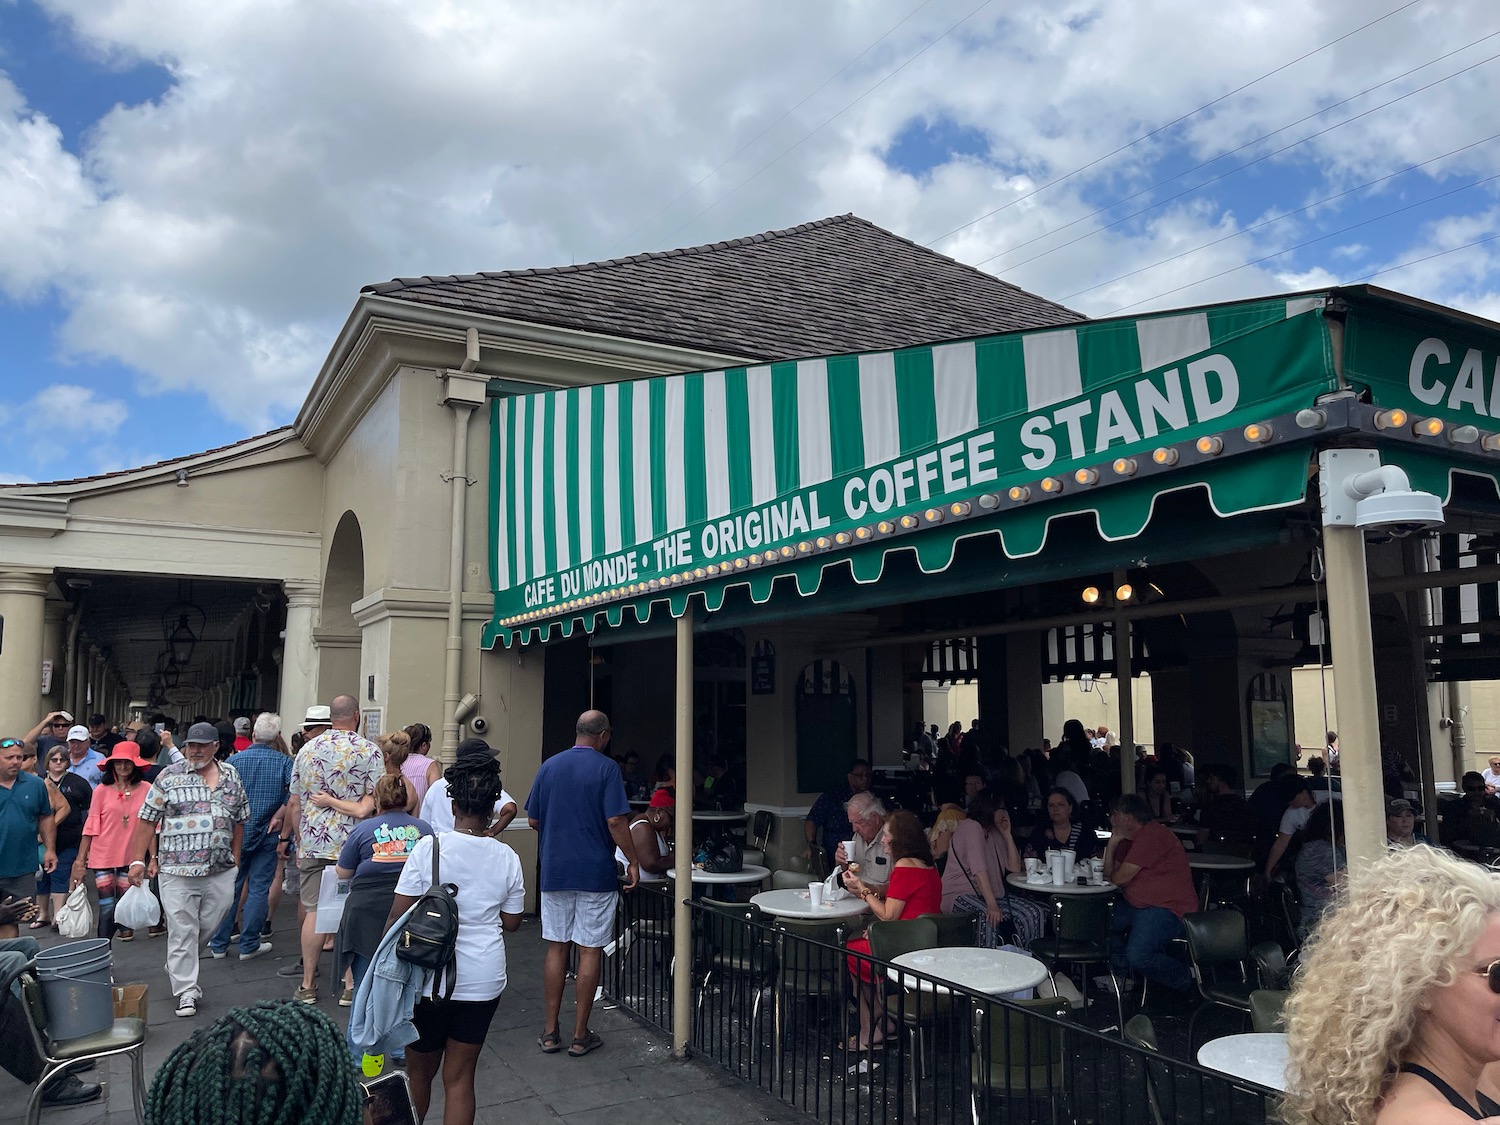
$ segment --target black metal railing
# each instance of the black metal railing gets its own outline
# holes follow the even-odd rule
[[[844,947],[848,935],[837,925],[809,925],[760,917],[749,907],[693,902],[693,1052],[829,1125],[894,1125],[899,1122],[1087,1122],[1102,1125],[1163,1125],[1180,1122],[1252,1125],[1274,1120],[1275,1096],[1263,1088],[1128,1043],[1068,1018],[1066,1001],[1008,1001],[971,991]],[[615,1001],[638,1018],[670,1034],[673,924],[671,896],[648,891],[626,896],[608,984]],[[884,1044],[859,1050],[861,1033]]]

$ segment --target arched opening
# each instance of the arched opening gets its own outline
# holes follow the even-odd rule
[[[338,524],[329,551],[323,586],[320,625],[323,632],[352,634],[358,632],[349,607],[364,596],[364,557],[361,531],[358,519],[353,511],[345,511]]]

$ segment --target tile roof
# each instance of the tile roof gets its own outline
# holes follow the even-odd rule
[[[0,489],[24,489],[81,484],[118,478],[148,470],[157,469],[230,451],[236,448],[279,434],[291,435],[292,426],[286,425],[246,437],[224,445],[206,450],[189,453],[139,466],[81,477],[32,482],[16,482],[0,484]]]
[[[848,214],[730,241],[578,265],[454,276],[404,278],[363,288],[362,292],[468,312],[765,360],[873,350],[1080,321],[1082,315]]]

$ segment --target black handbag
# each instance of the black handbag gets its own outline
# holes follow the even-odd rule
[[[741,848],[729,837],[726,835],[714,837],[705,841],[703,867],[704,872],[725,874],[738,873],[743,870],[743,858]]]
[[[439,839],[435,834],[432,839],[432,882],[430,887],[417,901],[403,926],[394,951],[398,960],[433,972],[431,999],[450,999],[456,983],[455,953],[459,927],[459,914],[456,900],[457,886],[451,883],[441,883],[439,876]]]

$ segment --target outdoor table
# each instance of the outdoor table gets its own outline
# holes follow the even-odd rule
[[[743,810],[735,811],[707,810],[695,810],[692,814],[693,821],[701,823],[742,823],[748,818],[749,813]]]
[[[1167,826],[1178,838],[1183,844],[1186,850],[1193,851],[1197,848],[1196,839],[1199,830],[1199,826],[1176,823]]]
[[[1004,995],[1033,988],[1048,977],[1046,966],[1038,959],[1014,952],[973,947],[945,947],[914,951],[896,956],[886,975],[904,988],[920,988],[922,992],[946,995],[950,991],[939,985],[903,974],[899,968],[917,971],[967,989],[992,995]]]
[[[1006,875],[1006,883],[1010,886],[1022,891],[1034,893],[1042,896],[1061,895],[1085,896],[1089,895],[1112,894],[1119,889],[1107,880],[1101,884],[1091,884],[1079,885],[1075,882],[1054,885],[1051,881],[1034,883],[1028,881],[1026,876],[1020,873]]]
[[[773,916],[807,920],[838,920],[856,916],[869,910],[864,898],[853,897],[831,902],[827,901],[815,908],[811,905],[809,893],[805,890],[789,889],[780,889],[758,893],[749,900],[764,913]]]
[[[770,876],[770,869],[764,866],[745,864],[740,872],[726,873],[704,871],[695,867],[692,872],[691,881],[696,884],[725,885],[723,884],[740,885],[762,882]],[[675,880],[676,868],[668,869],[667,875]]]
[[[1202,1066],[1279,1091],[1286,1091],[1285,1072],[1288,1056],[1287,1040],[1284,1033],[1248,1033],[1231,1035],[1209,1041],[1198,1050],[1197,1060]]]
[[[629,799],[628,803],[631,808],[636,811],[642,811],[648,808],[650,803],[648,799]]]
[[[1203,910],[1208,908],[1212,878],[1215,873],[1231,873],[1243,875],[1247,880],[1256,867],[1254,861],[1242,857],[1217,854],[1195,853],[1189,856],[1189,865],[1196,872],[1202,872],[1201,889],[1201,905]]]

